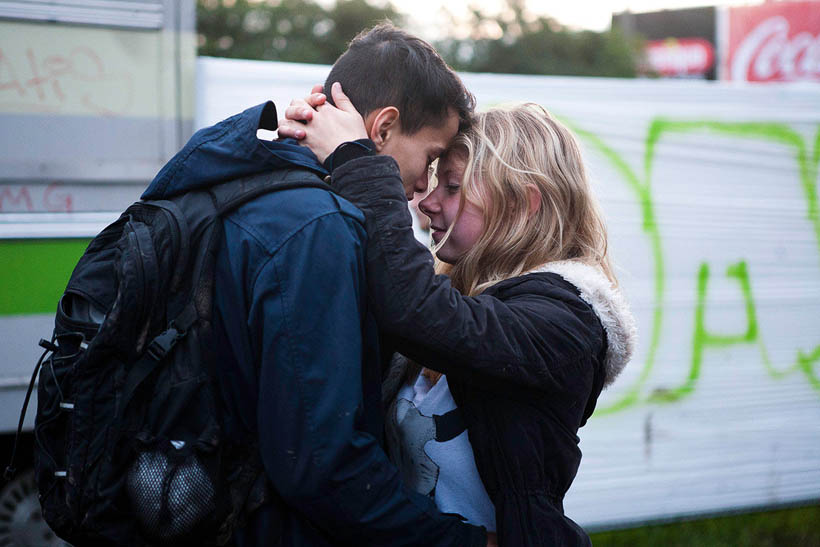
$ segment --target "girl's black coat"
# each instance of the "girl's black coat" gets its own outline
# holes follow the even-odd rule
[[[563,514],[563,499],[576,474],[581,458],[576,432],[591,414],[605,378],[606,333],[591,306],[580,298],[576,287],[554,273],[534,273],[500,282],[477,297],[464,297],[451,286],[448,277],[434,275],[431,253],[414,239],[406,200],[396,163],[388,156],[358,158],[339,167],[333,174],[334,189],[365,212],[368,235],[367,278],[373,308],[382,329],[396,339],[397,349],[414,360],[447,375],[453,397],[465,416],[478,470],[496,510],[499,539],[501,546],[590,545],[587,533]]]

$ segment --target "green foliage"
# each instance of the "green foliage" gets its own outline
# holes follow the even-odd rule
[[[311,0],[197,0],[197,29],[200,55],[237,58],[331,64],[346,48],[348,43],[359,31],[387,18],[399,25],[403,19],[389,3],[383,8],[370,5],[366,0],[340,0],[329,10]]]
[[[640,547],[644,546],[687,547],[691,546],[706,547],[776,547],[785,546],[796,547],[820,545],[820,529],[817,525],[820,520],[820,504],[807,507],[729,516],[623,530],[591,534],[593,544],[597,547]]]
[[[457,69],[473,72],[586,76],[634,77],[642,44],[639,40],[625,36],[618,28],[605,32],[581,31],[570,30],[548,17],[531,18],[525,11],[522,0],[508,0],[508,11],[500,15],[490,17],[477,10],[473,11],[471,25],[473,32],[470,38],[458,40],[449,39],[437,44],[444,57]]]
[[[373,6],[366,0],[340,0],[328,10],[314,0],[197,0],[199,55],[240,58],[331,64],[346,48],[348,42],[361,30],[387,18],[400,26],[405,18],[389,3],[382,7]],[[525,10],[523,0],[507,0],[507,11],[490,17],[475,9],[468,24],[471,30],[469,38],[448,38],[436,44],[443,57],[456,69],[465,71],[590,76],[634,77],[641,43],[616,29],[607,32],[575,31],[567,29],[548,17],[533,18]]]

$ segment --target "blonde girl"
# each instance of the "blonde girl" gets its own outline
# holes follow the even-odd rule
[[[414,239],[398,169],[391,157],[379,155],[378,135],[363,135],[361,122],[339,89],[333,88],[336,106],[319,105],[306,127],[307,143],[322,157],[321,139],[331,151],[338,143],[368,136],[362,151],[333,169],[332,183],[337,192],[366,213],[368,237],[368,288],[380,326],[396,349],[429,371],[421,374],[404,359],[395,359],[385,384],[387,449],[409,487],[434,498],[442,512],[456,512],[498,534],[499,545],[589,545],[588,535],[563,512],[563,500],[580,464],[577,431],[591,417],[601,390],[615,379],[632,355],[635,323],[619,290],[609,258],[605,224],[586,175],[580,150],[573,134],[542,107],[528,103],[479,113],[471,127],[457,137],[436,167],[436,187],[419,205],[430,218],[436,260]]]

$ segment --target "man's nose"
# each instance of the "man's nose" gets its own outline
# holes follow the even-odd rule
[[[429,184],[429,174],[426,169],[423,174],[416,180],[414,187],[414,191],[418,193],[424,193],[427,191]]]
[[[426,215],[430,216],[438,209],[438,205],[435,199],[435,192],[433,192],[419,202],[419,209]]]

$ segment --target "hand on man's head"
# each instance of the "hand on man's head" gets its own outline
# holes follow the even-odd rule
[[[335,106],[327,103],[327,97],[321,92],[322,86],[314,86],[310,95],[304,99],[294,99],[285,112],[285,119],[280,120],[278,133],[280,138],[287,137],[298,139],[300,143],[310,148],[322,163],[334,151],[339,144],[367,137],[364,121],[347,96],[343,92],[339,82],[333,84],[331,92]]]

